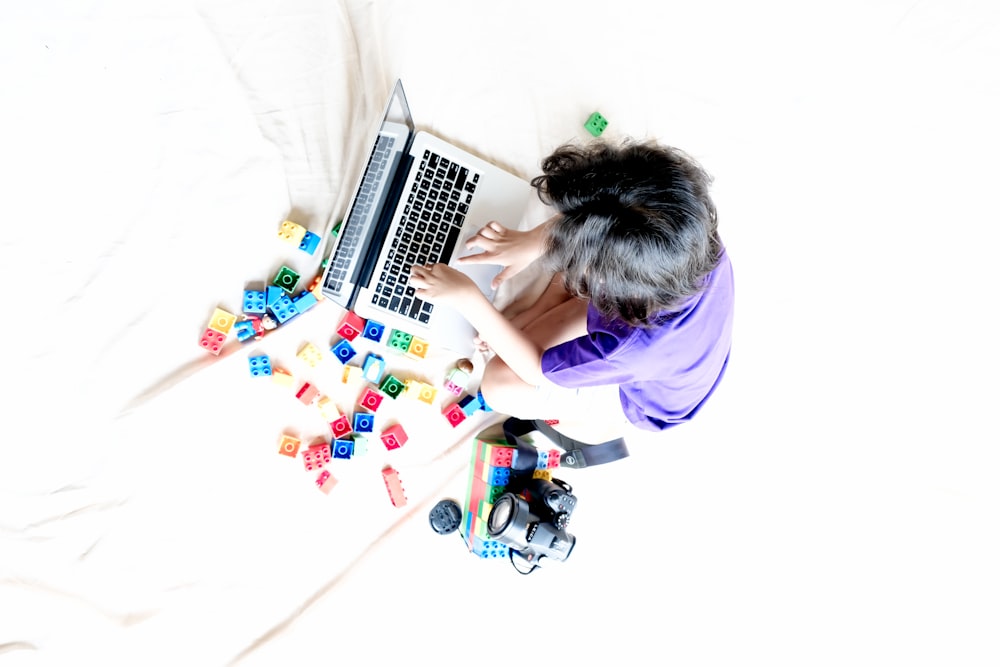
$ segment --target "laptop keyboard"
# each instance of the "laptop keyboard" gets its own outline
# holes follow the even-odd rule
[[[341,239],[330,261],[331,265],[327,273],[325,287],[335,293],[340,294],[352,262],[358,252],[358,246],[365,234],[367,221],[378,192],[378,186],[382,179],[395,143],[395,136],[380,135],[367,165],[362,184],[346,224],[342,225]]]
[[[414,288],[408,285],[412,266],[438,263],[449,259],[458,241],[464,221],[480,178],[480,174],[426,149],[400,218],[397,222],[391,246],[375,287],[372,303],[424,324],[429,323],[433,310],[433,305],[416,297]]]

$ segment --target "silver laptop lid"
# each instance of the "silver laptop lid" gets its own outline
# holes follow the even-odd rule
[[[408,149],[414,135],[414,125],[401,81],[397,80],[387,101],[382,116],[375,128],[369,154],[340,227],[337,243],[330,255],[322,280],[322,291],[327,298],[348,310],[353,308],[359,288],[365,286],[370,278],[379,249],[372,247],[373,241],[381,241],[397,199],[390,194],[400,186],[406,170],[399,167],[407,165]]]

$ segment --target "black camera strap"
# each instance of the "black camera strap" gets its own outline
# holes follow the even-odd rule
[[[524,436],[536,431],[540,432],[566,453],[560,459],[560,465],[576,469],[607,463],[629,456],[623,437],[596,444],[585,443],[561,434],[543,420],[522,420],[511,416],[503,424],[503,431],[508,444],[516,445],[518,452],[515,468],[521,471],[534,469],[537,463],[538,451],[534,445],[524,439]]]

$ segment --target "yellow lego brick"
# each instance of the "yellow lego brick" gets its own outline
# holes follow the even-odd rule
[[[317,400],[316,404],[324,420],[329,423],[334,421],[341,416],[340,412],[334,401],[329,397],[324,395]]]
[[[552,481],[552,474],[550,470],[546,469],[536,469],[533,473],[533,478],[538,479],[544,479],[548,481]]]
[[[322,351],[311,342],[307,342],[297,353],[297,357],[301,359],[310,366],[314,368],[319,365],[323,358]]]
[[[282,221],[278,234],[280,239],[289,243],[297,246],[302,242],[307,230],[299,224],[289,220]]]
[[[235,315],[220,308],[215,308],[213,315],[209,324],[209,328],[224,334],[229,333],[236,320]]]
[[[417,400],[420,395],[422,383],[417,380],[410,379],[405,382],[405,389],[401,396],[407,398]]]
[[[346,384],[351,384],[357,382],[359,382],[364,379],[362,367],[349,365],[344,367],[344,370],[342,374],[342,382]]]
[[[293,376],[289,372],[279,368],[272,368],[272,377],[274,382],[289,389],[293,385],[294,381]]]
[[[433,404],[437,394],[437,389],[429,384],[422,383],[418,400],[419,400],[428,404]]]
[[[409,346],[407,350],[407,354],[422,359],[426,357],[429,349],[429,344],[425,341],[414,336],[411,339]]]

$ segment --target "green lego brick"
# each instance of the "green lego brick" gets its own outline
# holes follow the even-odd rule
[[[590,116],[584,125],[585,128],[595,137],[600,136],[604,131],[608,124],[608,122],[600,113],[595,111]]]
[[[293,292],[300,279],[300,275],[298,273],[286,266],[282,266],[277,273],[272,283],[289,293]]]

